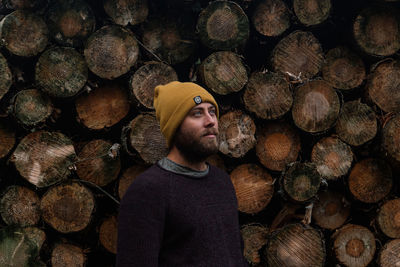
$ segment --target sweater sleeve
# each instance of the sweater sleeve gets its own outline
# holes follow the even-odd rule
[[[161,243],[163,236],[164,224],[166,209],[165,192],[163,192],[160,185],[148,179],[150,177],[138,177],[129,188],[125,194],[121,202],[118,218],[118,235],[116,267],[127,267],[144,266],[149,267],[158,266],[158,259]]]

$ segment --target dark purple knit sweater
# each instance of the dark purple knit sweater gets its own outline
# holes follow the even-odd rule
[[[223,267],[248,266],[244,258],[239,227],[236,195],[229,176],[224,172],[216,167],[210,166],[209,172],[205,177],[195,178],[173,173],[163,169],[159,165],[155,165],[137,177],[127,191],[121,203],[118,221],[118,242],[117,267],[134,266],[145,267],[160,266],[183,267],[195,266],[208,267],[219,266]]]

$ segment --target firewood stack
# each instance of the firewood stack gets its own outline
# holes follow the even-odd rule
[[[181,1],[167,0],[2,0],[0,6],[0,198],[0,266],[114,266],[115,262],[119,203],[129,185],[140,173],[166,155],[167,149],[152,107],[154,86],[176,80],[197,82],[213,94],[220,105],[220,145],[218,155],[209,158],[209,162],[230,173],[237,196],[245,256],[251,266],[394,266],[400,265],[400,204],[399,200],[400,150],[400,2],[395,0],[338,1],[324,0],[254,0],[218,1],[196,0]]]

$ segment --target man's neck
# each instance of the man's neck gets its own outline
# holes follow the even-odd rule
[[[203,171],[207,169],[207,165],[205,160],[203,160],[196,162],[192,162],[187,160],[180,152],[176,147],[172,147],[167,157],[169,159],[180,165],[196,170],[201,171]]]

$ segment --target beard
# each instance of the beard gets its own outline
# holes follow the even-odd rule
[[[183,131],[179,128],[176,133],[173,142],[177,149],[178,149],[188,162],[195,163],[206,160],[210,156],[217,153],[219,145],[218,136],[218,130],[214,128],[211,128],[200,134],[193,131]],[[207,138],[204,136],[208,134],[215,134],[217,138]]]

